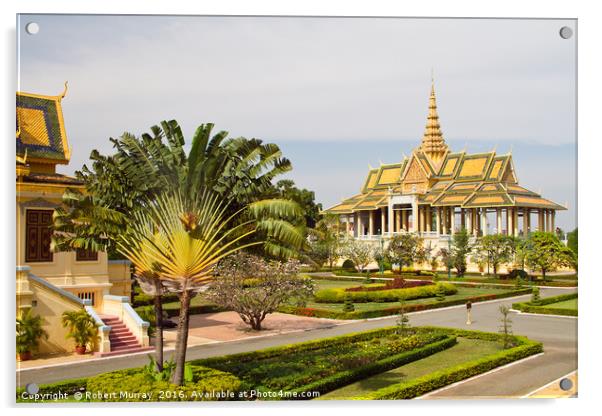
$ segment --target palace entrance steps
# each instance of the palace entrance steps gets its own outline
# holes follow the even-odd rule
[[[128,328],[118,316],[110,315],[101,315],[100,313],[99,317],[105,325],[111,327],[109,338],[110,344],[110,352],[99,352],[95,354],[102,357],[153,350],[155,347],[142,346],[136,337]]]

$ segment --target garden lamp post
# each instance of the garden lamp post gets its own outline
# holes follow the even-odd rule
[[[451,235],[448,239],[448,249],[447,264],[448,280],[451,280],[451,269],[452,265],[451,246]]]
[[[466,303],[467,317],[466,325],[471,325],[472,323],[471,319],[471,315],[472,303],[469,301]]]

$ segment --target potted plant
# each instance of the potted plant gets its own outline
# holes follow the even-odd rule
[[[68,328],[67,338],[73,338],[75,342],[75,352],[78,354],[85,354],[87,345],[89,343],[96,343],[98,332],[94,319],[83,309],[81,310],[64,312],[62,316],[62,326]]]
[[[17,351],[19,361],[25,361],[31,359],[33,351],[37,350],[38,346],[38,342],[40,338],[48,339],[48,334],[42,327],[42,318],[38,315],[33,315],[30,309],[26,309],[16,320],[16,353]]]

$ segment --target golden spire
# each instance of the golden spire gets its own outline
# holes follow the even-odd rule
[[[429,111],[425,130],[419,150],[423,151],[429,158],[435,162],[440,162],[445,156],[449,149],[443,138],[439,122],[434,85],[434,80],[432,80],[431,92],[429,102]]]

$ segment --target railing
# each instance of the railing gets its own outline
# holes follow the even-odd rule
[[[111,352],[110,337],[111,326],[106,325],[98,315],[92,306],[86,304],[85,309],[89,315],[93,318],[99,331],[99,337],[98,350],[100,353]]]
[[[129,298],[124,296],[105,295],[103,298],[103,313],[117,316],[135,336],[141,346],[145,347],[149,345],[149,341],[148,332],[149,322],[143,321],[134,310],[129,303]]]

